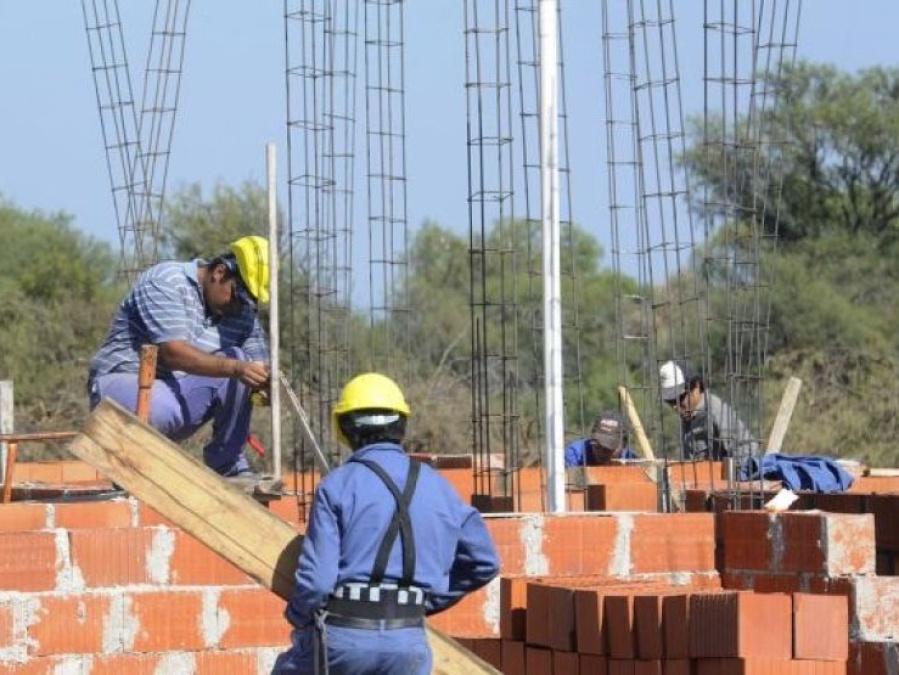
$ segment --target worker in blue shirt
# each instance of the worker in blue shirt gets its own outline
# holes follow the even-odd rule
[[[336,436],[354,451],[348,461],[325,477],[317,488],[295,575],[296,585],[284,615],[293,626],[292,647],[278,657],[272,673],[296,673],[428,675],[432,670],[432,656],[425,629],[425,616],[443,611],[492,580],[500,571],[497,553],[480,513],[463,502],[453,487],[435,469],[407,457],[402,446],[410,410],[400,389],[392,380],[375,372],[356,376],[345,386],[332,414]]]
[[[172,261],[157,263],[143,272],[118,308],[106,338],[90,362],[88,382],[91,409],[106,397],[135,412],[137,405],[141,346],[153,343],[158,349],[157,367],[151,392],[149,424],[168,438],[179,443],[191,437],[211,419],[213,435],[202,451],[206,465],[232,481],[252,481],[257,478],[242,451],[248,439],[251,416],[250,396],[254,391],[267,392],[270,380],[268,344],[257,313],[257,304],[268,302],[269,264],[267,239],[257,236],[244,236],[230,244],[228,251],[210,260]]]
[[[611,463],[615,460],[625,460],[636,459],[636,455],[628,446],[628,429],[624,419],[617,411],[609,410],[597,415],[592,431],[591,437],[574,441],[566,448],[564,461],[566,467],[606,465]]]

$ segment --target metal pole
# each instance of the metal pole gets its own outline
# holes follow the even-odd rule
[[[14,429],[14,422],[13,413],[14,409],[13,386],[13,381],[0,381],[0,434],[12,434]],[[0,480],[4,485],[6,481],[6,463],[8,450],[8,446],[6,442],[0,442],[0,471],[2,474]]]
[[[543,248],[544,296],[544,316],[545,420],[546,435],[545,464],[547,471],[547,507],[550,512],[561,513],[566,511],[565,488],[562,376],[561,303],[560,282],[560,216],[558,166],[558,2],[554,0],[541,0],[539,5],[540,71],[541,203]]]
[[[267,143],[266,148],[266,165],[267,169],[270,273],[269,337],[270,341],[270,391],[273,474],[276,479],[280,479],[282,474],[281,461],[281,394],[279,379],[281,375],[280,367],[279,314],[278,280],[279,274],[279,254],[277,217],[276,174],[276,151],[274,143]]]

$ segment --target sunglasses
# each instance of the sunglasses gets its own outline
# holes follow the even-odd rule
[[[244,284],[234,261],[226,260],[226,265],[231,276],[232,288],[232,303],[236,301],[242,305],[255,309],[256,304],[254,299]]]

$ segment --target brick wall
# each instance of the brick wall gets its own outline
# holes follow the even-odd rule
[[[842,495],[867,502],[828,505],[850,512],[807,511],[773,515],[759,511],[662,514],[647,511],[505,514],[485,515],[502,559],[502,577],[431,621],[507,673],[704,675],[766,673],[879,675],[898,672],[899,578],[881,574],[882,547],[894,546],[896,496]],[[281,600],[134,498],[64,503],[16,502],[0,506],[0,671],[13,673],[216,673],[266,673],[290,638]],[[63,482],[101,480],[76,462],[59,466],[21,467]],[[647,484],[631,467],[620,475],[610,468],[588,478],[588,485]],[[301,529],[302,505],[286,498],[270,506]],[[460,492],[473,487],[464,468],[450,475]]]

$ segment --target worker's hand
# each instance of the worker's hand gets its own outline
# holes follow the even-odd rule
[[[267,387],[269,382],[270,376],[269,365],[263,362],[255,361],[250,362],[246,361],[241,361],[238,370],[238,379],[247,386],[253,389],[263,389]]]

